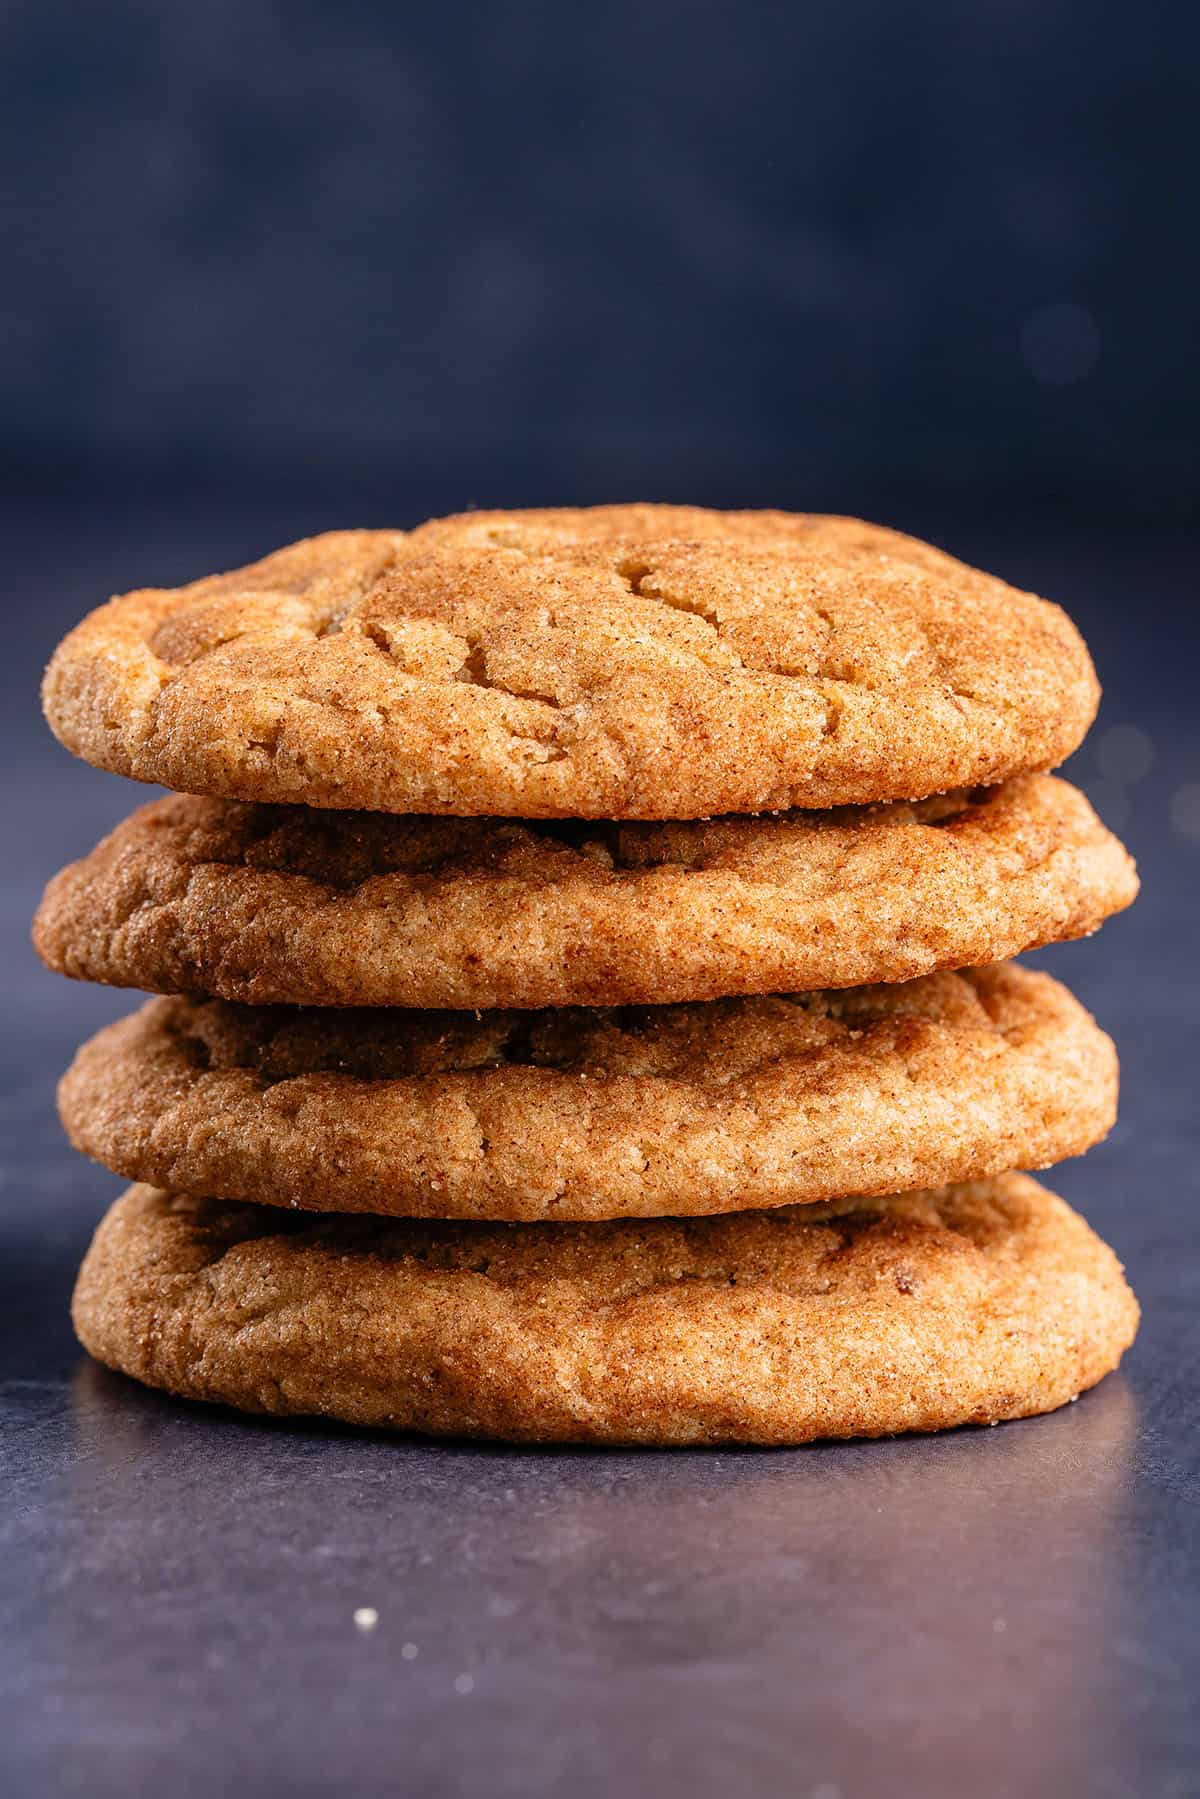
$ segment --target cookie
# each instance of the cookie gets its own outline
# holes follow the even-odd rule
[[[177,1190],[321,1210],[448,1218],[527,1220],[689,1215],[828,1200],[848,1192],[879,1194],[1052,1162],[1083,1151],[1106,1133],[1115,1119],[1118,1067],[1111,1042],[1065,989],[1046,975],[1002,965],[961,975],[937,974],[906,985],[646,1009],[471,1014],[260,1010],[217,1002],[158,999],[85,1044],[60,1086],[60,1111],[73,1144],[122,1175]]]
[[[145,589],[116,598],[90,615],[57,649],[43,685],[47,718],[64,745],[100,767],[184,791],[230,798],[395,812],[533,817],[678,818],[915,798],[1053,766],[1078,745],[1095,713],[1099,688],[1084,644],[1064,612],[909,537],[855,520],[779,513],[720,513],[685,507],[615,506],[585,510],[485,513],[431,522],[413,533],[340,531],[297,544],[248,567],[173,590]]]
[[[999,960],[1045,942],[1086,934],[1137,893],[1133,863],[1081,794],[1056,777],[1035,774],[972,795],[876,809],[671,824],[565,825],[324,813],[174,796],[148,805],[50,884],[35,923],[35,945],[50,967],[79,978],[168,992],[199,992],[254,1003],[485,1008],[676,1002],[737,994],[906,980],[934,969]]]
[[[581,1225],[454,1225],[298,1214],[132,1187],[101,1223],[78,1278],[72,1313],[79,1338],[95,1358],[154,1387],[255,1412],[324,1415],[357,1424],[520,1441],[677,1445],[711,1443],[788,1444],[996,1422],[1057,1408],[1113,1370],[1135,1335],[1139,1311],[1114,1255],[1064,1202],[1023,1176],[1006,1175],[988,1182],[867,1201],[712,1218]]]

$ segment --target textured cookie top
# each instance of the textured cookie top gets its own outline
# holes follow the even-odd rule
[[[174,797],[147,805],[50,884],[35,923],[35,943],[50,967],[79,978],[168,992],[208,993],[254,1003],[479,1007],[649,1003],[908,979],[934,969],[991,962],[1046,942],[1085,934],[1133,898],[1138,885],[1132,861],[1079,792],[1053,776],[1035,774],[975,794],[873,809],[663,824],[585,825],[334,813]]]
[[[145,590],[119,597],[90,615],[60,646],[47,673],[43,699],[51,726],[68,747],[102,767],[190,792],[336,808],[538,817],[677,818],[919,797],[1056,764],[1078,744],[1095,712],[1099,688],[1083,642],[1062,611],[908,537],[854,520],[782,513],[718,513],[688,507],[619,506],[580,510],[475,514],[430,522],[412,533],[337,532],[289,547],[252,566],[172,591]]]
[[[1139,1313],[1114,1256],[1063,1202],[1022,1176],[893,1198],[702,1219],[583,1225],[452,1225],[293,1214],[135,1187],[107,1214],[81,1270],[72,1313],[83,1344],[103,1362],[177,1394],[275,1413],[323,1413],[355,1423],[523,1440],[657,1443],[786,1442],[993,1422],[1061,1405],[1110,1370],[1133,1338]]]
[[[1118,1093],[1114,1047],[1067,991],[1044,974],[1003,966],[896,986],[612,1011],[451,1013],[303,1011],[160,999],[102,1032],[81,1050],[59,1089],[62,1117],[74,1144],[123,1175],[190,1192],[331,1211],[521,1220],[700,1214],[899,1190],[1052,1162],[1087,1148],[1112,1126]]]

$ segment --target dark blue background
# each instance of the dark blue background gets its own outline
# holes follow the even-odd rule
[[[1200,377],[1193,352],[1200,259],[1196,227],[1200,19],[1187,0],[1107,5],[1081,0],[745,0],[394,4],[245,0],[10,0],[0,11],[0,236],[7,266],[0,295],[0,442],[12,486],[131,495],[172,488],[292,492],[317,506],[393,517],[466,503],[646,495],[896,511],[929,495],[944,509],[983,502],[1194,517]]]

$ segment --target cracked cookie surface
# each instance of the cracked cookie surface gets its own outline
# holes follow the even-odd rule
[[[689,1215],[823,1201],[849,1192],[881,1194],[1051,1163],[1089,1148],[1113,1125],[1118,1067],[1111,1042],[1067,990],[1044,974],[1006,965],[899,985],[666,1007],[469,1014],[393,1011],[337,1012],[157,999],[84,1045],[60,1086],[60,1111],[73,1144],[124,1176],[179,1190],[324,1211],[422,1217],[527,1220]]]
[[[749,993],[902,981],[936,969],[986,963],[1093,930],[1138,891],[1134,864],[1079,792],[1057,777],[1033,774],[982,792],[890,807],[655,825],[407,818],[172,797],[145,806],[50,884],[35,922],[35,943],[50,967],[78,978],[158,991],[212,994],[235,1001],[336,1006],[478,1007],[666,1003]]]
[[[1139,1311],[1114,1255],[1064,1202],[1021,1175],[890,1198],[697,1220],[581,1225],[452,1225],[303,1215],[134,1187],[109,1210],[84,1261],[74,1296],[73,1320],[84,1347],[105,1364],[170,1393],[272,1414],[321,1414],[359,1425],[538,1442],[783,1444],[995,1422],[1049,1410],[1070,1400],[1116,1366],[1135,1333]]]
[[[850,519],[637,505],[474,515],[431,521],[412,532],[338,532],[296,544],[248,567],[173,590],[138,590],[97,609],[57,649],[43,686],[47,719],[66,746],[101,767],[187,792],[324,807],[438,814],[658,819],[917,798],[1055,765],[1077,746],[1094,714],[1099,690],[1085,646],[1062,610],[899,533]]]

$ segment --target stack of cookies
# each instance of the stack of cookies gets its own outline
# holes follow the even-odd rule
[[[1086,647],[1062,611],[909,538],[852,520],[649,505],[434,519],[411,533],[335,532],[177,591],[134,591],[98,609],[61,644],[45,679],[45,711],[60,740],[94,765],[171,787],[50,884],[34,929],[41,956],[63,974],[162,994],[85,1045],[60,1087],[62,1118],[75,1145],[135,1183],[103,1220],[79,1277],[73,1312],[82,1343],[104,1363],[172,1393],[262,1412],[328,1415],[358,1424],[538,1441],[789,1443],[997,1421],[1052,1409],[1102,1378],[1133,1339],[1138,1308],[1110,1251],[1062,1201],[1019,1172],[1087,1150],[1114,1122],[1118,1072],[1112,1044],[1062,985],[1004,959],[1093,929],[1136,894],[1133,863],[1075,788],[1045,772],[1077,747],[1099,694]]]

